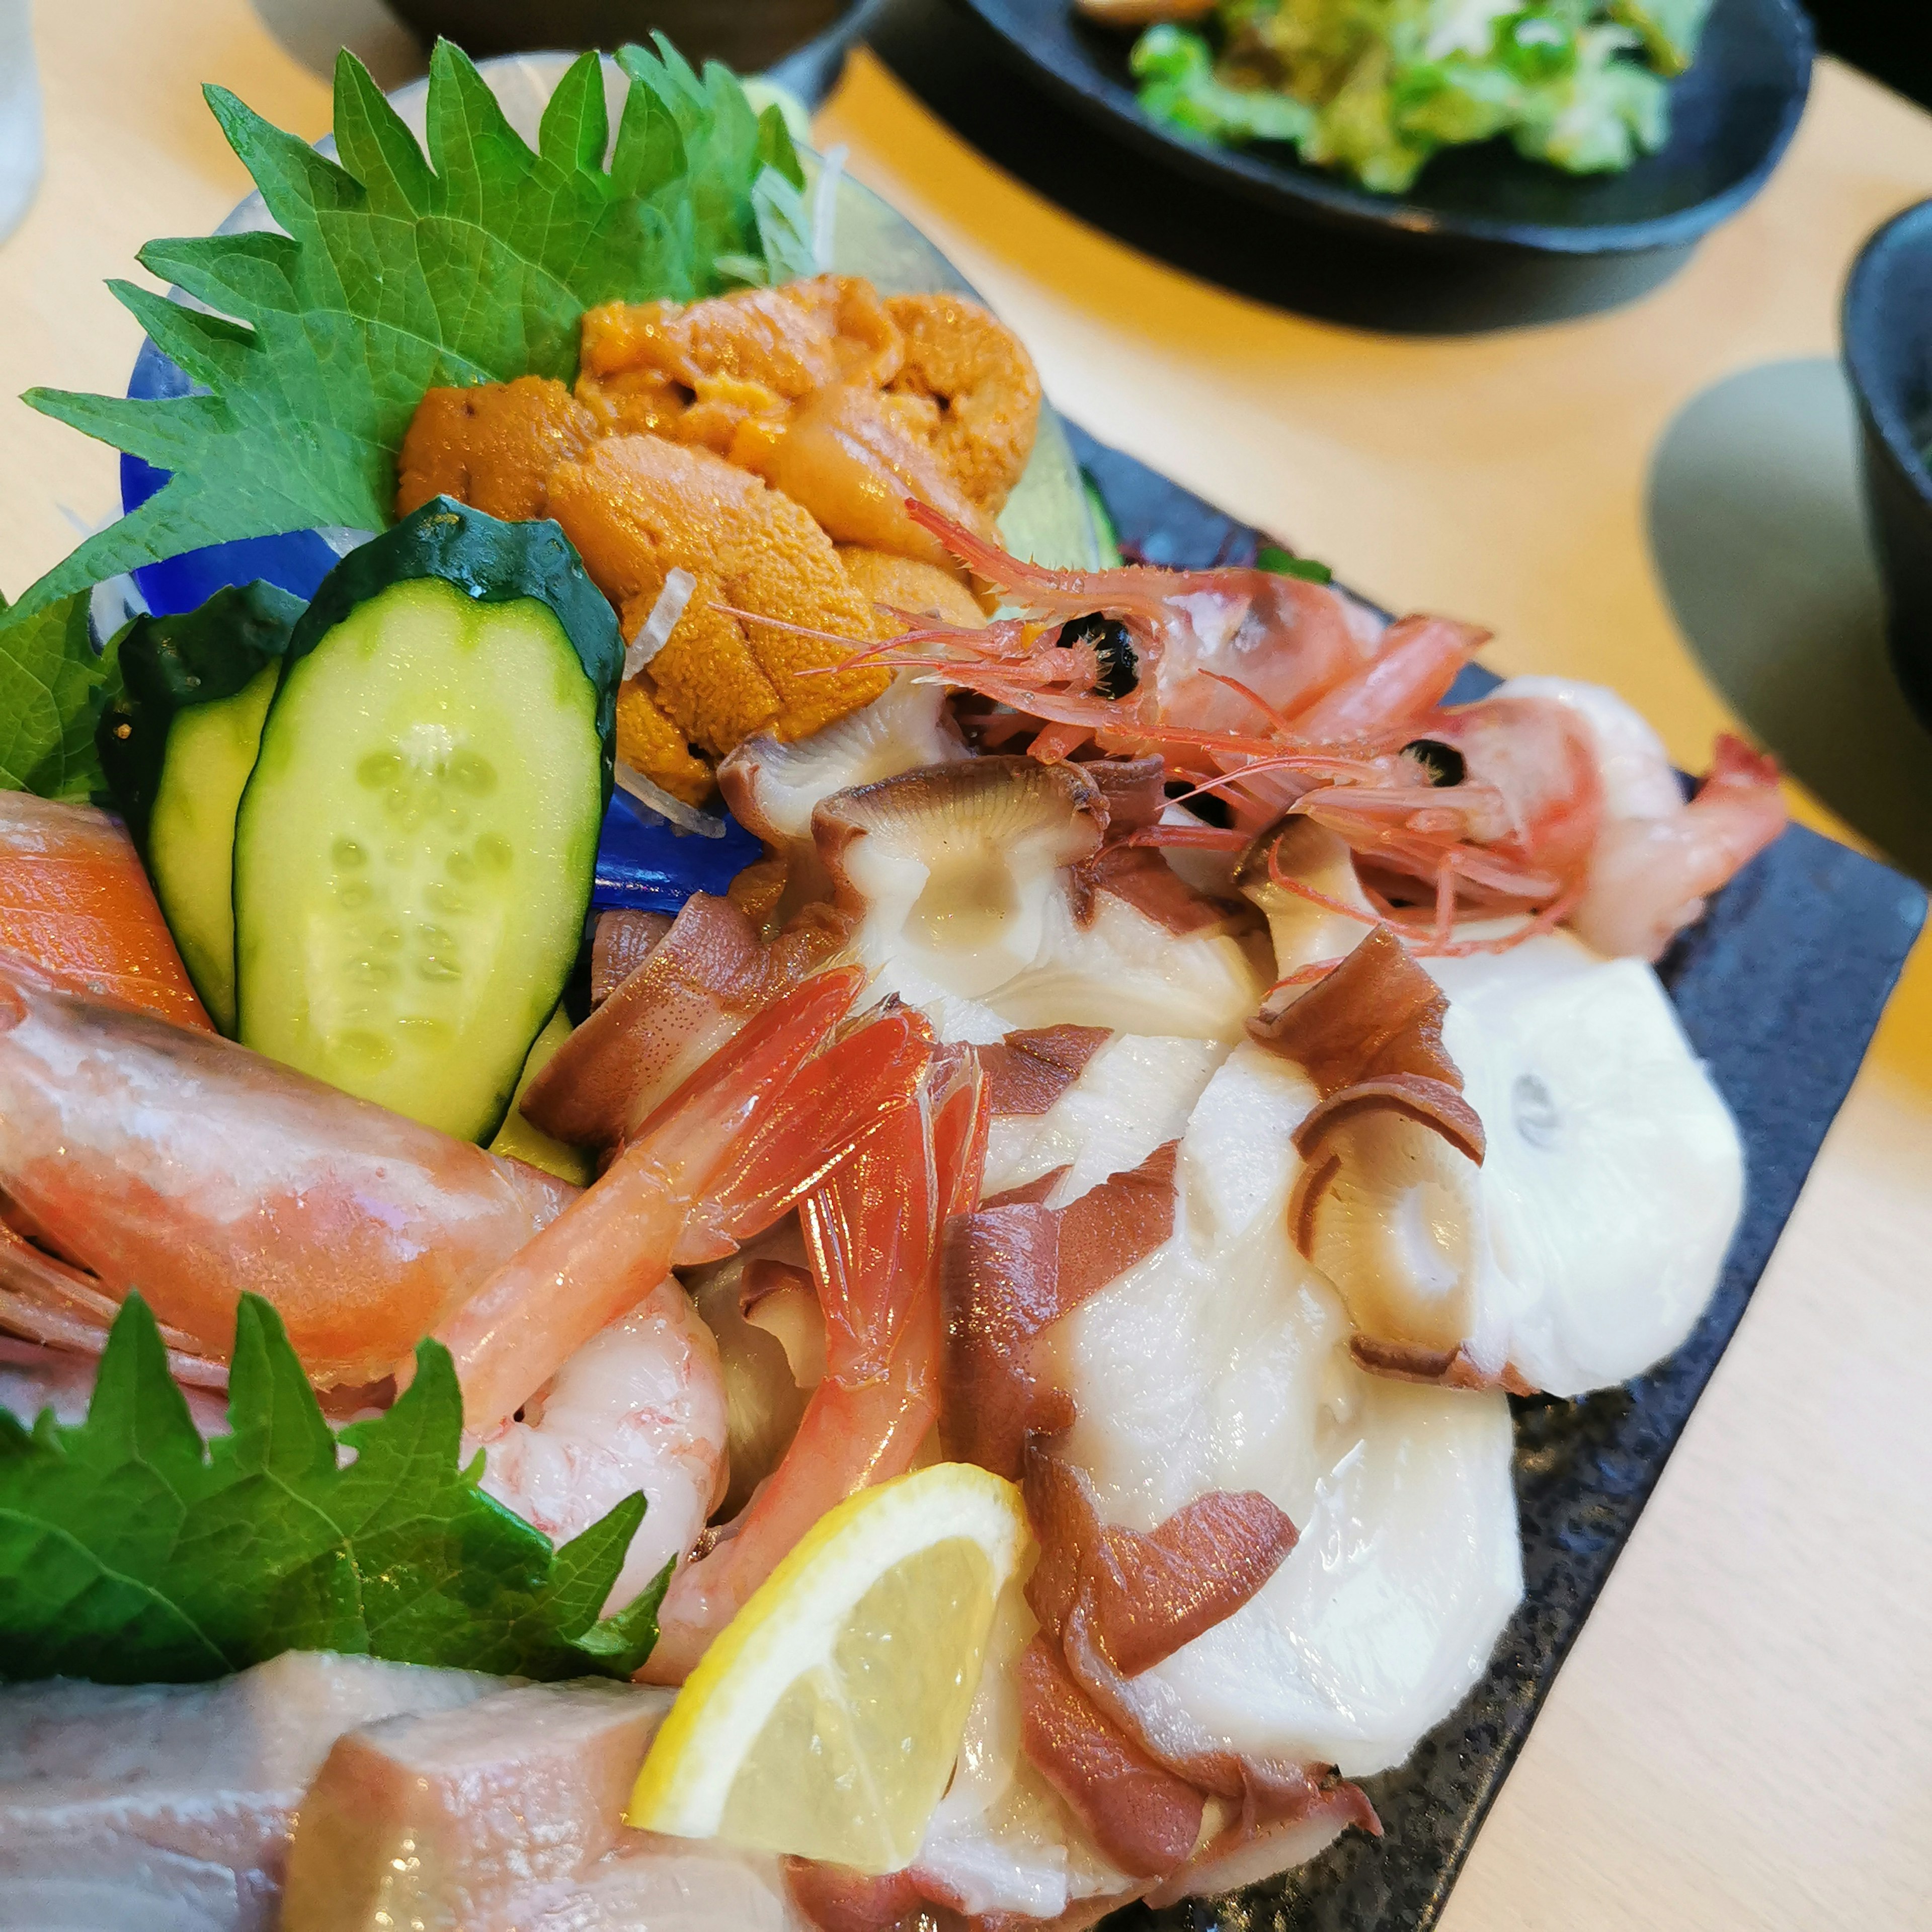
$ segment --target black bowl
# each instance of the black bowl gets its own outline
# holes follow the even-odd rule
[[[388,0],[393,10],[426,42],[447,37],[476,58],[524,51],[615,47],[626,42],[646,42],[653,31],[662,31],[694,64],[715,58],[746,74],[760,70],[818,34],[847,10],[850,0]]]
[[[1892,656],[1905,694],[1922,722],[1932,728],[1932,476],[1926,452],[1932,442],[1932,200],[1906,210],[1879,230],[1862,250],[1847,282],[1843,320],[1844,356],[1861,415],[1868,513],[1886,588]]]
[[[1616,176],[1576,176],[1521,158],[1503,141],[1444,152],[1430,161],[1406,196],[1381,196],[1302,163],[1286,148],[1226,149],[1177,133],[1140,110],[1127,63],[1132,34],[1103,28],[1076,15],[1072,0],[963,0],[1032,74],[1086,113],[1177,169],[1281,214],[1434,251],[1503,256],[1596,256],[1684,249],[1745,205],[1764,184],[1796,130],[1807,97],[1815,40],[1808,19],[1793,0],[1716,0],[1696,63],[1672,88],[1672,131],[1666,147]]]

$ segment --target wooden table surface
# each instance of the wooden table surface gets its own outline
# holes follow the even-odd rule
[[[1932,1449],[1924,1366],[1932,1360],[1932,953],[1922,944],[1744,1321],[1480,1835],[1443,1922],[1451,1932],[1932,1926]],[[1646,301],[1601,316],[1460,340],[1393,339],[1300,320],[1189,278],[1084,226],[988,164],[862,55],[819,118],[818,136],[944,248],[1026,338],[1061,410],[1249,520],[1281,531],[1387,604],[1454,611],[1494,627],[1493,666],[1582,675],[1614,685],[1652,717],[1680,764],[1698,767],[1727,714],[1672,623],[1646,548],[1643,503],[1648,456],[1663,427],[1698,392],[1754,364],[1835,352],[1838,293],[1858,244],[1884,217],[1932,192],[1932,117],[1827,61],[1792,151],[1766,194]],[[248,186],[196,92],[219,80],[278,124],[314,137],[328,125],[328,89],[283,43],[312,50],[320,10],[394,62],[402,44],[365,0],[262,0],[282,40],[245,0],[39,0],[36,23],[46,116],[46,178],[35,208],[0,252],[0,395],[36,385],[115,391],[125,382],[139,332],[101,287],[149,237],[205,232]],[[10,401],[0,403],[0,588],[16,593],[116,506],[113,454]],[[1817,806],[1794,797],[1810,822],[1842,832]]]

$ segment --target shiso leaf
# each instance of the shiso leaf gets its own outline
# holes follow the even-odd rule
[[[149,400],[35,389],[26,399],[44,412],[172,473],[154,497],[87,541],[22,597],[28,614],[107,578],[202,546],[317,526],[380,530],[391,522],[397,454],[410,416],[427,388],[534,374],[572,379],[583,310],[606,299],[693,298],[737,281],[779,279],[799,271],[791,234],[775,213],[802,184],[796,156],[776,110],[757,115],[735,76],[715,63],[699,76],[660,35],[655,51],[627,46],[618,57],[630,85],[608,167],[602,71],[590,52],[572,65],[546,111],[534,150],[512,128],[473,64],[451,44],[439,41],[430,63],[426,155],[359,62],[345,50],[337,62],[334,106],[339,163],[272,125],[223,88],[204,89],[211,110],[283,231],[158,241],[141,250],[142,266],[206,304],[209,314],[122,282],[110,285],[156,342],[206,393]]]
[[[460,1466],[461,1398],[448,1351],[424,1341],[411,1387],[380,1417],[332,1432],[271,1305],[244,1294],[238,1310],[228,1408],[231,1432],[203,1444],[169,1370],[158,1327],[141,1297],[130,1295],[112,1328],[86,1421],[66,1427],[44,1414],[30,1432],[8,1416],[0,1430],[0,1680],[68,1675],[112,1683],[199,1681],[242,1669],[290,1648],[310,1648],[552,1680],[596,1673],[627,1678],[650,1653],[669,1568],[623,1612],[598,1621],[645,1508],[634,1495],[562,1550],[477,1488],[475,1468]]]
[[[115,643],[99,653],[93,648],[88,623],[88,593],[83,590],[36,607],[25,603],[10,608],[0,598],[0,788],[28,790],[52,798],[84,801],[104,784],[94,743],[99,717],[119,689]]]

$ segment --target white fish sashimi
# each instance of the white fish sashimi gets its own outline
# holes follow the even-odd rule
[[[1132,1881],[1105,1858],[1020,1750],[1021,1708],[1013,1666],[1038,1627],[1018,1587],[1009,1586],[998,1606],[982,1672],[951,1783],[934,1814],[913,1870],[928,1895],[947,1898],[969,1915],[1004,1911],[1050,1921],[1080,1899],[1124,1892]]]
[[[398,1713],[452,1710],[500,1688],[502,1680],[478,1674],[314,1653],[293,1652],[215,1684],[122,1688],[59,1680],[0,1688],[0,1927],[48,1932],[100,1932],[104,1927],[166,1927],[191,1932],[265,1932],[276,1922],[283,1858],[293,1817],[315,1773],[344,1732]]]
[[[1416,1388],[1364,1375],[1348,1357],[1347,1319],[1334,1291],[1287,1240],[1286,1207],[1298,1166],[1289,1138],[1316,1096],[1301,1070],[1251,1044],[1237,1049],[1205,1089],[1182,1142],[1179,1212],[1173,1239],[1069,1315],[1052,1333],[1059,1382],[1073,1394],[1078,1419],[1058,1447],[1090,1478],[1106,1520],[1146,1532],[1190,1501],[1214,1490],[1259,1490],[1297,1523],[1300,1540],[1272,1580],[1244,1609],[1130,1683],[1154,1731],[1204,1748],[1331,1764],[1353,1775],[1396,1763],[1474,1684],[1522,1591],[1508,1408],[1502,1396]]]
[[[1105,891],[1095,896],[1090,921],[1081,923],[1065,891],[1055,890],[1039,907],[1039,940],[1030,962],[978,994],[1015,1028],[1034,1028],[1066,1024],[1103,1027],[1124,1032],[1238,1042],[1269,982],[1258,956],[1267,950],[1258,939],[1250,944],[1224,932],[1178,935],[1124,898]]]
[[[1507,1401],[1501,1394],[1438,1390],[1359,1375],[1347,1447],[1318,1482],[1295,1548],[1262,1591],[1232,1616],[1133,1682],[1148,1706],[1239,1750],[1334,1765],[1355,1778],[1402,1762],[1426,1731],[1448,1714],[1478,1680],[1523,1588],[1510,1462],[1514,1439]]]

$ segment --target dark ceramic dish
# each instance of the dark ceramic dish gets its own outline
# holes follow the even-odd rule
[[[1443,153],[1431,160],[1406,196],[1372,194],[1343,177],[1306,166],[1284,148],[1231,149],[1186,137],[1148,117],[1138,106],[1127,63],[1132,34],[1100,28],[1076,16],[1072,0],[964,0],[1030,71],[1089,116],[1200,181],[1268,208],[1350,232],[1446,252],[1582,256],[1684,249],[1744,206],[1764,184],[1796,130],[1808,94],[1814,40],[1808,20],[1793,0],[1715,0],[1696,63],[1672,88],[1672,132],[1667,146],[1619,175],[1578,177],[1520,159],[1501,141]]]
[[[525,51],[615,47],[627,42],[646,42],[653,31],[662,31],[694,63],[715,58],[748,74],[764,69],[827,28],[849,5],[850,0],[388,0],[392,10],[428,45],[440,36],[452,40],[476,58]]]
[[[1932,200],[1906,210],[1877,231],[1862,250],[1848,282],[1843,317],[1844,355],[1860,412],[1868,516],[1886,586],[1892,656],[1907,698],[1922,721],[1932,727],[1932,472],[1926,452],[1932,441]]]
[[[1659,969],[1682,1024],[1738,1120],[1747,1154],[1747,1207],[1714,1296],[1690,1339],[1674,1356],[1634,1383],[1576,1400],[1512,1400],[1526,1593],[1478,1688],[1399,1769],[1363,1780],[1386,1827],[1380,1841],[1350,1832],[1306,1867],[1236,1894],[1154,1913],[1133,1907],[1106,1922],[1114,1932],[1420,1932],[1435,1924],[1475,1834],[1718,1359],[1738,1325],[1926,914],[1925,892],[1886,867],[1796,826],[1714,898],[1708,915],[1673,948]],[[1112,512],[1125,545],[1149,561],[1186,566],[1252,560],[1258,536],[1129,458],[1072,431],[1076,449]],[[1454,695],[1473,698],[1495,680],[1477,670]],[[1932,506],[1921,510],[1932,556]]]

